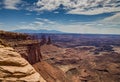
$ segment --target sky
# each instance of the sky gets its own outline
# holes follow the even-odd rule
[[[13,30],[25,29],[38,30],[43,29],[50,30],[54,30],[71,33],[96,34],[120,34],[120,0],[0,0],[0,30],[12,31]]]

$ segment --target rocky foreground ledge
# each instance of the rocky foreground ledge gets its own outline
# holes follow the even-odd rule
[[[40,74],[36,72],[34,68],[23,58],[21,57],[19,53],[15,52],[13,48],[9,47],[5,47],[1,45],[0,46],[0,82],[46,82]]]

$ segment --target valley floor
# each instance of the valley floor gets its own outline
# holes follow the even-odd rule
[[[114,46],[113,51],[100,51],[98,54],[94,53],[97,48],[98,47],[92,46],[79,46],[72,48],[59,48],[55,46],[51,45],[45,45],[41,47],[42,55],[44,56],[44,60],[59,68],[65,73],[66,73],[69,78],[73,78],[71,79],[75,81],[73,82],[120,82],[120,51],[120,47],[116,46]]]

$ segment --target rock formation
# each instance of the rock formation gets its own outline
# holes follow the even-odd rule
[[[47,40],[46,41],[46,37],[47,36],[43,35],[41,37],[40,47],[41,46],[45,44],[46,44]]]
[[[48,45],[51,44],[52,44],[51,37],[49,35],[47,43]]]
[[[43,78],[48,82],[71,82],[70,78],[67,78],[64,72],[59,69],[58,68],[51,65],[44,61],[37,63],[32,66],[36,69],[36,70],[39,74],[40,73]]]
[[[40,62],[42,58],[41,52],[40,51],[40,47],[39,43],[37,44],[32,44],[28,45],[28,59],[26,60],[28,60],[30,64],[34,64]]]
[[[30,64],[16,52],[15,52],[13,48],[7,47],[3,47],[5,46],[0,45],[0,82],[46,82],[42,77],[40,74],[38,74]]]

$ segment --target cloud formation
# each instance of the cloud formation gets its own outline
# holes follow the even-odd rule
[[[16,27],[18,29],[30,29],[34,30],[45,29],[52,29],[48,26],[52,26],[58,24],[54,21],[52,21],[48,19],[40,18],[35,18],[35,21],[34,21],[30,23],[25,22],[21,22],[20,21],[21,25],[17,25],[13,27],[11,28],[15,29],[14,27]],[[13,29],[9,29],[11,30]]]
[[[3,4],[4,2],[4,8],[9,9],[13,9],[18,10],[18,9],[17,5],[21,3],[21,0],[4,0]]]
[[[39,21],[35,21],[34,24],[38,26],[42,26],[44,23]]]
[[[119,28],[112,28],[108,27],[111,25],[107,25],[107,26],[103,24],[105,23],[101,23],[97,22],[98,23],[92,22],[86,22],[84,23],[75,23],[66,25],[62,24],[57,24],[53,26],[52,26],[49,28],[50,30],[53,29],[65,32],[72,33],[80,33],[87,34],[85,33],[92,34],[120,34]]]
[[[32,11],[38,11],[36,12],[47,11],[52,11],[57,9],[60,8],[61,4],[63,7],[63,9],[67,11],[67,14],[80,14],[91,15],[98,14],[107,13],[116,12],[120,12],[120,0],[38,0],[37,2],[31,3],[31,4],[24,0],[25,1],[19,0],[4,0],[3,5],[4,3],[4,8],[9,9],[16,9],[16,10],[20,9]],[[20,5],[19,7],[17,6]]]
[[[104,13],[115,12],[120,11],[119,8],[120,10],[120,0],[38,0],[38,2],[36,4],[37,8],[36,9],[37,11],[41,11],[45,10],[50,11],[54,10],[60,7],[60,5],[63,5],[64,6],[64,10],[65,8],[68,12],[68,14],[85,14],[89,15],[98,14]]]
[[[37,30],[42,28],[49,29],[53,29],[61,31],[79,33],[105,33],[110,34],[108,33],[120,34],[120,0],[2,0],[2,2],[0,2],[0,7],[3,9],[7,9],[20,10],[21,13],[16,13],[15,14],[10,12],[11,13],[9,16],[15,15],[15,17],[13,16],[15,19],[11,20],[12,18],[13,17],[8,18],[10,17],[7,18],[5,14],[4,16],[4,11],[0,11],[3,12],[3,16],[0,17],[2,18],[1,20],[5,21],[4,25],[0,23],[0,28],[3,29],[11,30],[12,29],[33,29]],[[59,11],[59,9],[61,10],[65,10],[66,12]],[[16,20],[16,14],[18,17]],[[19,21],[20,23],[20,24],[16,22]],[[45,11],[50,11],[48,12],[43,12]],[[70,14],[75,14],[73,15],[68,15]],[[95,19],[93,20],[88,20],[90,19]],[[9,20],[9,22],[5,22],[8,20]],[[107,13],[108,14],[103,14],[103,13]],[[101,15],[96,15],[96,14],[100,14]],[[86,16],[86,15],[90,15],[91,16]],[[26,22],[21,22],[21,21],[25,21]],[[13,23],[12,25],[12,21],[14,21]],[[19,14],[20,14],[21,14],[20,17]],[[25,15],[22,15],[23,13]],[[105,16],[108,15],[110,16]],[[9,10],[7,11],[9,12]],[[17,12],[16,10],[15,12]],[[80,15],[80,19],[79,17]],[[76,15],[77,14],[79,15]],[[82,14],[84,15],[81,15]]]
[[[52,21],[48,19],[38,18],[35,19],[37,20],[47,24],[55,24],[55,21]]]
[[[120,13],[116,13],[116,14],[110,17],[103,19],[103,22],[115,23],[119,23],[120,25]]]

